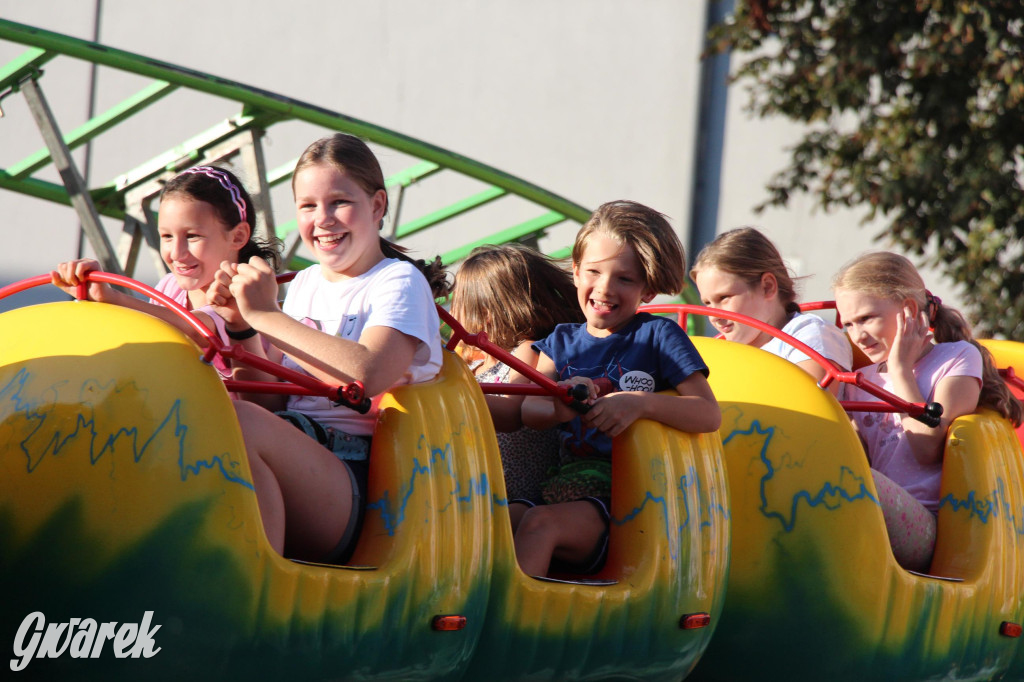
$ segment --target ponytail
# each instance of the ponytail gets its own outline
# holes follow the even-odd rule
[[[436,256],[434,260],[428,263],[423,259],[414,259],[408,256],[406,248],[392,243],[381,236],[379,245],[385,257],[399,259],[413,264],[425,277],[435,298],[446,298],[451,292],[452,286],[448,274],[441,261],[440,256]]]
[[[974,339],[970,326],[960,312],[950,307],[943,305],[941,299],[926,292],[929,319],[936,342],[967,341],[979,349],[983,362],[982,388],[977,406],[994,410],[1010,421],[1017,428],[1024,420],[1024,407],[1009,389],[999,374],[990,352]]]

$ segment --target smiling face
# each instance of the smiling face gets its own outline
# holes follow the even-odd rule
[[[764,273],[760,282],[753,285],[738,275],[712,267],[706,267],[696,272],[695,281],[704,305],[745,315],[779,328],[785,325],[788,316],[778,296],[778,288],[771,274]],[[748,326],[720,317],[710,316],[711,324],[728,340],[760,348],[772,338],[769,334]]]
[[[211,205],[203,201],[198,201],[183,195],[173,194],[162,198],[159,209],[158,228],[161,256],[182,289],[188,292],[207,288],[223,261],[237,262],[239,252],[249,239],[249,228],[247,223],[239,223],[233,226],[226,226]]]
[[[850,338],[867,356],[872,363],[877,363],[887,360],[897,329],[897,315],[902,309],[902,304],[888,299],[880,298],[852,290],[837,288],[835,292],[836,307]]]
[[[381,189],[371,195],[345,172],[328,163],[318,163],[302,168],[294,177],[294,188],[298,228],[303,241],[320,263],[323,274],[330,281],[337,281],[363,274],[384,258],[380,245],[378,226],[386,208],[386,193]]]
[[[586,319],[587,329],[591,335],[599,337],[607,336],[621,329],[631,321],[641,303],[649,302],[655,295],[646,285],[643,270],[638,257],[632,248],[613,239],[601,232],[595,232],[591,236],[579,263],[573,263],[573,279],[577,289],[578,301]]]

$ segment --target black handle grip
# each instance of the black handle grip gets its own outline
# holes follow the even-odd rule
[[[942,405],[936,402],[931,402],[926,405],[924,411],[914,418],[930,427],[937,427],[941,422],[941,417],[943,413],[943,409]]]
[[[574,384],[569,391],[569,395],[573,401],[569,403],[570,407],[581,414],[587,413],[592,407],[585,402],[589,397],[589,390],[585,384]]]
[[[370,397],[365,397],[363,387],[360,382],[354,382],[346,386],[339,387],[334,404],[348,407],[361,414],[367,414],[372,405]]]

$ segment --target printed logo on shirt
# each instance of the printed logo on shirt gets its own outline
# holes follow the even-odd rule
[[[354,330],[358,319],[358,315],[348,315],[342,319],[342,322],[340,326],[340,331],[338,335],[346,338],[350,337]]]
[[[623,391],[635,391],[654,392],[655,381],[652,375],[639,370],[636,370],[625,373],[619,380],[619,388]]]

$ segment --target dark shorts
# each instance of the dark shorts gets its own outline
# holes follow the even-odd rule
[[[602,570],[607,560],[610,522],[610,498],[600,497],[585,497],[577,501],[586,501],[593,505],[603,520],[605,529],[596,543],[592,552],[583,560],[577,563],[564,562],[553,558],[550,567],[551,572],[590,575]],[[522,504],[528,507],[538,506],[533,501],[526,499],[509,500],[509,504]]]
[[[276,413],[335,454],[345,466],[349,474],[352,490],[352,509],[348,522],[336,547],[323,559],[323,563],[334,564],[344,564],[349,560],[355,549],[362,526],[366,507],[366,494],[368,483],[368,462],[371,438],[364,436],[355,436],[324,426],[303,413],[287,410]]]

